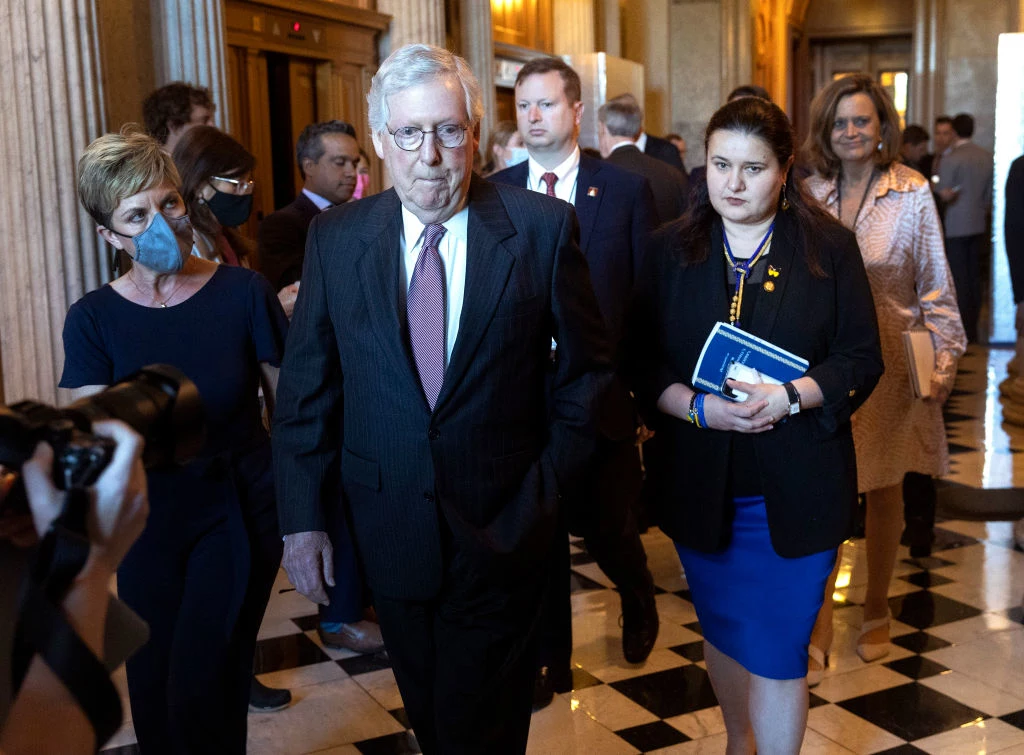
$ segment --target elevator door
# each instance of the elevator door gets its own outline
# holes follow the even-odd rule
[[[277,209],[293,201],[303,182],[294,151],[299,135],[306,126],[319,120],[316,85],[316,61],[280,53],[267,53],[267,75],[268,101],[270,109],[270,144],[272,153],[271,160],[273,175],[273,207]]]
[[[865,73],[870,75],[888,91],[893,100],[901,119],[901,128],[905,126],[908,113],[909,91],[911,86],[912,40],[909,36],[848,40],[816,41],[811,43],[811,56],[813,63],[814,92],[818,91],[835,79],[855,73]]]

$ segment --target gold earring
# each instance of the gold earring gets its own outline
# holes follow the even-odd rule
[[[782,188],[781,210],[786,211],[790,209],[790,203],[787,194],[787,185],[784,181]]]

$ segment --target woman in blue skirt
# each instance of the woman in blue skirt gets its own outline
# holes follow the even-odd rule
[[[728,753],[798,753],[807,717],[807,645],[839,544],[850,534],[857,493],[856,468],[849,416],[869,395],[883,371],[877,324],[869,285],[854,236],[819,208],[793,179],[794,141],[791,125],[777,105],[749,96],[726,105],[713,116],[706,131],[707,177],[683,218],[659,230],[648,249],[631,318],[625,363],[647,424],[659,434],[664,454],[655,496],[658,520],[677,545],[705,638],[705,660],[728,727]],[[729,380],[728,387],[747,396],[736,402],[694,389],[690,380],[708,334],[717,322],[727,322],[808,360],[810,367],[803,376],[783,385]]]

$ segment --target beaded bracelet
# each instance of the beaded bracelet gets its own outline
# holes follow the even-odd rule
[[[701,393],[695,405],[695,408],[698,416],[699,426],[705,428],[708,426],[704,411],[705,402],[707,395],[706,393]]]
[[[690,399],[688,413],[688,420],[699,428],[701,426],[698,412],[696,408],[696,402],[701,394],[696,391],[694,391]]]

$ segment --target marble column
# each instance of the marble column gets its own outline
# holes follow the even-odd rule
[[[442,47],[446,46],[445,25],[445,10],[443,0],[377,0],[377,10],[381,13],[392,15],[391,27],[384,40],[381,58],[385,58],[392,52],[407,44],[414,43],[425,43]]]
[[[109,277],[108,261],[90,220],[77,203],[75,163],[89,142],[103,131],[103,113],[97,44],[95,0],[6,0],[0,4],[0,65],[5,83],[0,90],[0,187],[0,239],[0,349],[3,373],[2,398],[8,403],[28,398],[51,402],[58,400],[57,384],[63,366],[62,325],[68,306]]]
[[[461,36],[461,46],[464,56],[477,77],[481,86],[483,103],[483,119],[481,125],[481,148],[486,148],[487,138],[496,120],[496,104],[492,21],[490,0],[460,0]]]
[[[595,10],[593,0],[553,0],[553,50],[556,55],[578,56],[595,52]]]
[[[182,81],[210,89],[216,106],[215,121],[221,129],[230,130],[226,84],[226,45],[223,0],[151,0],[152,32],[153,37],[155,78],[158,87],[173,81]]]

